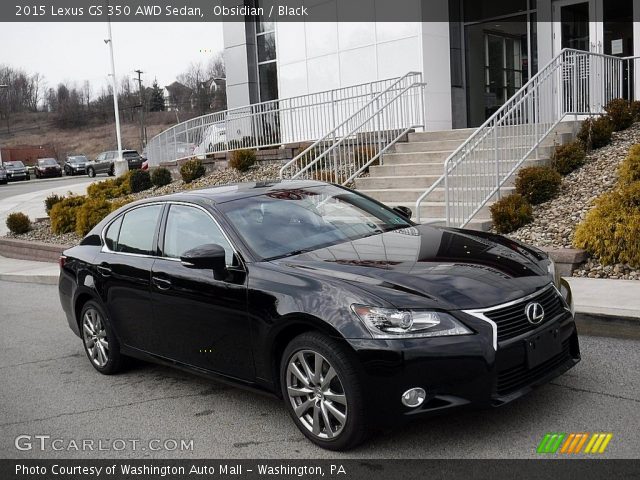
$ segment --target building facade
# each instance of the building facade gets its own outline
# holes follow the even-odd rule
[[[449,21],[385,22],[387,8],[395,2],[370,1],[369,18],[361,22],[339,21],[342,0],[309,0],[309,9],[322,9],[324,17],[335,15],[336,22],[269,22],[252,16],[243,22],[224,23],[224,52],[227,74],[227,100],[229,108],[303,95],[401,76],[412,71],[421,72],[425,83],[426,130],[438,130],[479,126],[564,47],[627,57],[640,53],[640,23],[634,21],[640,12],[640,0],[406,0],[416,12],[415,18],[422,19],[427,8],[430,17]],[[631,66],[624,74],[631,77],[631,89],[637,82]]]

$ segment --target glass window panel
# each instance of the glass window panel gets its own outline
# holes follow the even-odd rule
[[[116,250],[120,252],[151,255],[153,248],[153,241],[159,216],[162,209],[162,205],[153,205],[137,208],[126,213],[122,222]]]
[[[260,93],[260,98],[262,102],[278,99],[277,69],[276,62],[272,62],[259,65]]]
[[[123,217],[121,216],[111,224],[108,229],[105,236],[105,242],[108,249],[112,251],[117,251],[117,242]]]
[[[275,33],[265,33],[267,34],[258,35],[257,40],[258,62],[263,62],[277,59],[276,58],[276,50]]]

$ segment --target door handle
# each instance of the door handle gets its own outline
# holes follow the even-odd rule
[[[111,267],[107,264],[102,264],[95,267],[102,276],[107,277],[111,275],[112,271]]]
[[[169,290],[171,287],[171,282],[170,280],[157,277],[152,277],[152,283],[160,290],[164,290],[162,291]]]

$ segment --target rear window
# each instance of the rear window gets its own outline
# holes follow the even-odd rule
[[[124,158],[139,157],[139,155],[137,152],[133,151],[128,151],[130,152],[123,152],[123,156]]]
[[[106,237],[108,247],[110,242],[116,247],[111,250],[119,252],[149,255],[153,254],[153,242],[162,205],[151,205],[133,209],[126,213],[123,218],[120,225],[119,232],[116,238],[115,225],[119,222],[114,222],[109,229]],[[111,231],[113,226],[114,232]]]

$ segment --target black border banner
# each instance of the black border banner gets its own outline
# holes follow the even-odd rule
[[[122,480],[126,479],[153,480],[159,479],[178,480],[216,479],[220,478],[256,480],[261,479],[293,479],[308,478],[385,480],[400,479],[438,480],[467,479],[493,480],[502,479],[572,479],[585,480],[610,478],[631,479],[640,478],[640,460],[606,460],[594,458],[590,459],[493,460],[339,460],[236,460],[222,459],[166,460],[160,459],[138,460],[19,460],[0,459],[0,479],[5,480],[68,480],[93,479]]]

